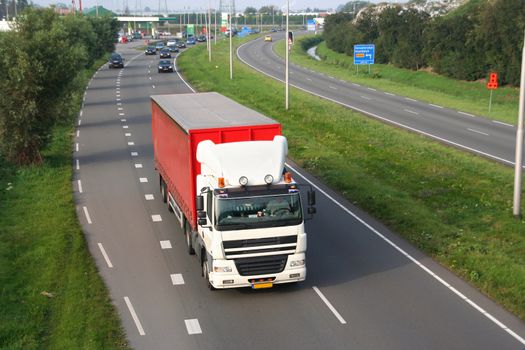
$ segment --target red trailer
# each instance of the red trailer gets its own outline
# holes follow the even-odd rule
[[[277,135],[281,135],[281,125],[275,121],[228,98],[217,93],[209,93],[162,95],[151,96],[152,120],[152,130],[155,164],[160,176],[161,191],[164,201],[175,201],[171,206],[183,226],[186,219],[193,230],[197,230],[196,200],[196,178],[200,171],[200,164],[196,159],[196,152],[198,144],[204,140],[211,140],[216,144],[243,141],[270,141]]]

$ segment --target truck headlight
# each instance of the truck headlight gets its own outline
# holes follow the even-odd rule
[[[299,260],[295,260],[290,262],[290,267],[297,267],[304,266],[305,264],[305,260],[303,259]]]
[[[214,272],[224,273],[225,272],[232,272],[232,268],[227,266],[214,266]]]

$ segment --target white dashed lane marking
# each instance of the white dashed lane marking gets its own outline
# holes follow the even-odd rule
[[[128,146],[132,146],[136,144],[135,143],[131,141],[132,142],[128,142]]]
[[[145,200],[150,201],[150,200],[154,200],[154,195],[152,194],[145,194]]]
[[[89,223],[87,224],[92,224],[92,221],[87,208],[86,206],[83,206],[83,210],[87,221]]]
[[[98,243],[99,248],[109,268],[113,268],[113,266],[102,244],[103,243]]]
[[[124,298],[124,299],[127,306],[134,321],[140,335],[142,336],[146,334],[143,328],[130,300],[126,295]]]
[[[139,178],[140,183],[148,183],[148,179],[144,177],[140,177],[142,178]]]
[[[472,132],[480,134],[486,136],[490,136],[488,135],[490,134],[486,133],[480,131],[468,128],[467,130],[468,130]]]
[[[135,157],[138,156],[138,152],[131,152],[131,156]]]
[[[164,241],[160,241],[161,250],[162,249],[171,249],[172,247],[171,242],[168,240],[162,240]]]
[[[198,319],[187,319],[189,320],[185,320],[186,327],[189,335],[197,334],[201,334],[202,332]]]
[[[161,215],[155,214],[156,215],[151,215],[151,218],[153,222],[161,222],[162,220],[162,219]]]
[[[172,274],[170,275],[171,279],[173,285],[181,285],[185,284],[182,274]]]
[[[137,163],[133,166],[135,166],[135,168],[143,168],[143,165],[139,163]]]

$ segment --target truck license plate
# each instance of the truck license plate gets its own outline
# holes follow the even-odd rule
[[[271,282],[266,282],[264,283],[253,283],[252,285],[252,289],[258,289],[271,288],[273,287],[273,283]]]

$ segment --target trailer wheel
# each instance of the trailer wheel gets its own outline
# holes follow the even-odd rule
[[[206,253],[204,251],[204,257],[202,263],[202,273],[205,279],[209,290],[213,291],[217,289],[210,283],[209,278],[209,274],[207,262],[207,258],[205,256]]]
[[[160,191],[163,202],[166,203],[167,201],[167,196],[166,185],[164,181],[160,175],[159,176]]]
[[[189,255],[194,255],[195,253],[191,240],[191,228],[187,220],[186,220],[184,233],[187,246],[187,251]]]

